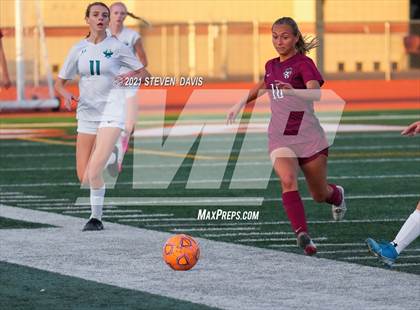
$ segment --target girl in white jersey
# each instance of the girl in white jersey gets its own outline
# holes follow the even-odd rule
[[[124,128],[125,112],[124,100],[118,100],[119,96],[112,93],[115,79],[119,77],[120,68],[124,66],[133,70],[125,75],[143,78],[150,76],[144,67],[125,45],[115,38],[107,35],[105,31],[109,23],[110,10],[106,5],[100,2],[96,2],[89,5],[86,10],[85,19],[90,28],[90,32],[86,38],[72,47],[60,71],[55,87],[57,91],[64,99],[66,108],[70,110],[72,101],[78,101],[77,114],[78,125],[77,130],[76,156],[77,176],[82,184],[89,184],[90,188],[91,216],[83,230],[103,230],[101,219],[105,192],[105,187],[102,173],[107,161],[113,150],[116,141]],[[67,81],[74,79],[77,73],[80,77],[79,86],[80,97],[78,98],[64,88]]]
[[[124,21],[127,16],[137,19],[142,19],[128,12],[124,3],[120,2],[115,2],[110,7],[110,27],[107,29],[107,33],[116,37],[128,47],[140,60],[145,67],[147,66],[147,58],[140,35],[135,31],[128,28],[124,27]],[[126,90],[127,106],[126,104],[127,110],[125,124],[125,130],[121,133],[122,154],[125,154],[128,148],[130,136],[133,133],[136,122],[138,110],[138,104],[136,98],[137,88]],[[119,171],[121,171],[121,167],[123,156],[119,156]],[[122,73],[125,70],[124,67]]]

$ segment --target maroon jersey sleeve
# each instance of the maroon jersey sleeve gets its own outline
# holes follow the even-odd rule
[[[3,34],[0,28],[0,40],[3,36]]]
[[[301,75],[305,86],[307,82],[311,80],[315,80],[319,82],[320,86],[322,86],[324,82],[323,78],[320,73],[311,59],[306,60],[308,61],[303,61],[301,65],[300,66]]]
[[[268,79],[270,76],[272,72],[272,61],[274,60],[270,59],[272,60],[267,61],[265,65],[265,70],[264,81],[267,86],[269,84]]]

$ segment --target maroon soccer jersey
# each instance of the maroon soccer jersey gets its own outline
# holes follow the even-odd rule
[[[299,91],[306,89],[306,83],[311,80],[317,80],[321,86],[324,82],[323,79],[312,60],[308,57],[299,53],[282,62],[278,57],[268,61],[265,67],[266,71],[264,79],[270,98],[272,114],[268,130],[269,142],[269,149],[270,153],[274,150],[281,147],[291,147],[295,152],[298,157],[309,157],[327,147],[328,147],[324,132],[318,120],[315,115],[312,101],[305,100],[297,96],[284,95],[277,83],[288,83],[295,89]]]
[[[3,34],[0,28],[0,40],[3,36]]]

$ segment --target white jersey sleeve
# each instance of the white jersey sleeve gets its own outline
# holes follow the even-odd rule
[[[79,48],[79,44],[75,45],[77,46],[72,47],[58,75],[59,78],[65,80],[71,80],[75,78],[75,77],[78,73],[78,68]]]
[[[135,47],[134,47],[137,42],[141,37],[139,33],[135,31],[132,31],[131,41],[131,45],[133,49],[133,50],[135,54]]]
[[[121,43],[121,47],[119,53],[119,58],[121,65],[130,69],[134,70],[138,70],[144,67],[144,66],[139,60],[136,56],[133,55],[133,54],[128,47]]]

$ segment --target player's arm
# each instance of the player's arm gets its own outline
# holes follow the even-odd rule
[[[138,78],[141,82],[146,78],[150,77],[151,75],[145,68],[144,64],[139,61],[126,46],[122,46],[120,52],[120,57],[121,65],[128,68],[132,69],[134,70],[127,73],[117,76],[116,79],[118,83],[123,83],[124,80],[131,77]]]
[[[321,97],[321,93],[319,81],[315,80],[310,80],[305,84],[307,89],[303,90],[297,90],[292,87],[289,83],[284,83],[280,82],[276,85],[283,90],[283,94],[286,96],[296,96],[302,99],[309,101],[319,101]]]
[[[71,111],[71,104],[73,100],[77,102],[79,101],[79,98],[73,95],[73,94],[66,90],[65,85],[69,80],[58,78],[56,82],[55,83],[55,89],[58,94],[64,99],[65,108],[69,111]]]
[[[413,136],[420,133],[420,121],[417,121],[411,124],[405,129],[401,132],[401,135]]]
[[[229,110],[227,114],[227,124],[232,124],[235,120],[240,111],[249,103],[253,101],[266,92],[266,87],[265,82],[266,81],[262,80],[253,87],[250,91],[248,96],[244,98],[232,107]]]
[[[134,48],[139,59],[144,66],[145,67],[147,67],[148,63],[147,57],[144,48],[141,37],[140,39],[139,37],[136,42],[134,46]]]
[[[1,79],[1,85],[0,86],[2,86],[7,89],[8,88],[11,86],[11,83],[8,72],[7,64],[5,56],[4,49],[3,51],[2,39],[0,39],[0,65],[3,75]]]

